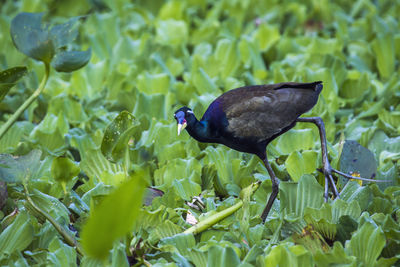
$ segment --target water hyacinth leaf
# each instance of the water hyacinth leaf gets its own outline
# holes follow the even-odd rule
[[[69,246],[63,242],[57,237],[55,237],[50,243],[48,249],[49,249],[49,253],[47,254],[47,258],[48,262],[53,264],[53,266],[76,266],[76,252],[74,248],[70,246]]]
[[[312,253],[315,254],[315,252],[320,250],[327,251],[329,250],[329,246],[323,237],[326,237],[332,241],[336,231],[335,224],[330,224],[325,221],[326,220],[322,220],[318,222],[314,222],[314,224],[306,226],[307,227],[303,228],[301,233],[295,233],[291,236],[296,244],[302,245],[306,248]]]
[[[355,258],[346,254],[345,250],[340,242],[334,242],[333,247],[330,251],[326,252],[320,251],[316,251],[316,252],[314,256],[314,260],[316,261],[316,266],[327,267],[331,266],[334,264],[350,264],[354,262],[355,262]]]
[[[178,233],[172,236],[163,238],[160,242],[159,244],[159,248],[163,251],[176,252],[178,252],[182,254],[186,254],[188,248],[193,248],[196,244],[196,242],[193,234]]]
[[[232,41],[228,39],[223,39],[218,42],[215,53],[215,58],[218,63],[219,61],[219,70],[222,78],[226,78],[230,76],[234,76],[235,72],[238,67],[240,60],[239,56],[235,42]]]
[[[352,140],[346,140],[343,147],[340,159],[340,170],[345,173],[351,174],[358,175],[362,177],[372,179],[376,177],[377,166],[374,154],[369,150],[361,145],[357,142]],[[340,184],[342,185],[346,184],[348,180],[340,176]]]
[[[293,129],[280,136],[276,146],[280,153],[281,154],[287,155],[297,150],[305,150],[313,148],[317,139],[314,136],[312,129]]]
[[[42,25],[42,18],[45,13],[28,13],[24,12],[18,14],[11,22],[11,26],[10,31],[13,42],[17,49],[26,55],[37,60],[42,61],[49,64],[55,53],[55,48],[53,43],[49,36],[48,26]]]
[[[320,208],[323,203],[323,189],[321,185],[317,183],[314,177],[310,175],[303,175],[300,179],[298,183],[288,182],[282,182],[280,186],[280,191],[281,207],[282,213],[285,209],[286,214],[294,214],[298,216],[302,216],[306,208]]]
[[[348,215],[341,216],[337,224],[336,225],[337,230],[336,233],[336,240],[341,242],[345,245],[346,240],[350,240],[352,235],[357,229],[358,225],[357,221]]]
[[[100,204],[92,209],[89,218],[82,229],[82,245],[86,254],[94,258],[101,259],[107,258],[109,250],[112,248],[114,241],[123,236],[131,230],[139,214],[139,210],[142,204],[144,190],[145,184],[141,176],[136,175],[120,185],[117,189],[104,198]]]
[[[18,157],[14,157],[8,154],[0,154],[0,179],[7,182],[21,182],[25,179],[29,179],[30,177],[34,176],[35,172],[39,170],[40,162],[41,151],[37,150],[32,150],[29,154],[22,156]]]
[[[158,22],[156,38],[156,41],[162,44],[167,45],[177,46],[186,43],[188,39],[188,29],[187,25],[185,21],[179,20],[167,19],[169,20],[160,21]]]
[[[80,170],[80,169],[73,161],[68,158],[60,157],[58,157],[53,160],[51,167],[51,173],[53,178],[57,181],[64,184],[66,183],[79,174]]]
[[[101,151],[104,156],[109,160],[113,162],[117,162],[123,159],[125,152],[128,147],[128,143],[135,129],[139,124],[139,123],[132,114],[126,111],[122,111],[107,127],[105,131],[101,146]]]
[[[372,49],[376,57],[376,62],[379,73],[382,78],[387,79],[393,74],[395,66],[395,51],[393,35],[388,33],[383,35],[378,35],[372,43]]]
[[[273,248],[268,255],[264,258],[264,263],[266,267],[285,266],[314,266],[313,258],[312,257],[311,252],[307,250],[304,246],[300,245],[291,246],[288,244],[282,244]]]
[[[32,241],[34,237],[34,229],[29,217],[27,213],[23,211],[17,217],[14,222],[5,229],[0,235],[0,260],[16,251],[21,251],[25,249]]]
[[[80,17],[73,18],[64,24],[56,25],[51,29],[49,29],[49,25],[42,24],[43,13],[30,13],[24,12],[18,14],[12,21],[10,30],[12,39],[16,48],[26,55],[32,58],[43,62],[46,64],[51,64],[58,72],[72,72],[86,65],[90,59],[91,55],[91,50],[89,49],[85,51],[67,51],[68,44],[76,38],[77,34],[76,28],[72,28]]]
[[[341,199],[349,203],[354,200],[357,201],[361,209],[362,210],[366,210],[372,198],[372,195],[371,190],[369,187],[365,187],[361,186],[355,181],[349,181],[345,186],[341,192],[340,195]]]
[[[65,46],[75,40],[78,34],[77,23],[77,21],[82,17],[73,17],[65,23],[53,26],[51,30],[50,31],[50,37],[53,41],[53,43],[56,49],[60,49],[65,48]]]
[[[317,164],[317,160],[318,154],[314,151],[306,151],[302,153],[301,153],[297,151],[293,151],[286,160],[285,163],[288,172],[293,180],[293,181],[297,182],[303,174],[308,174],[312,173],[316,170]]]
[[[18,80],[24,76],[27,72],[27,68],[25,67],[14,67],[1,71],[0,74],[0,103],[4,98],[5,96],[9,91],[17,82]]]
[[[357,258],[358,263],[367,266],[374,266],[381,252],[385,245],[386,240],[383,232],[381,228],[374,225],[370,223],[364,223],[364,225],[354,233],[350,241],[346,244],[346,248],[351,254]]]
[[[240,264],[240,259],[238,255],[236,253],[234,249],[228,246],[226,247],[212,246],[208,251],[208,259],[207,266],[217,266],[224,267],[239,266]]]
[[[86,65],[89,61],[91,57],[91,49],[89,49],[85,51],[62,51],[57,53],[53,59],[51,63],[51,65],[56,71],[61,72],[71,72],[79,69]]]

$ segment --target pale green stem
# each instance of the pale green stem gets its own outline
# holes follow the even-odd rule
[[[34,210],[43,216],[50,222],[63,238],[67,244],[75,248],[78,254],[82,256],[84,255],[80,243],[68,232],[64,229],[62,225],[61,225],[49,214],[36,205],[30,196],[26,185],[24,183],[25,192],[27,200]]]
[[[199,223],[184,231],[185,234],[190,234],[188,233],[197,234],[207,229],[222,220],[231,215],[241,208],[243,205],[243,201],[241,198],[237,203],[230,207],[224,210],[212,215]],[[251,189],[250,195],[252,195],[258,188],[260,184],[259,182],[256,182],[247,187]],[[245,190],[244,188],[242,191]]]
[[[192,234],[197,234],[207,229],[222,220],[231,215],[238,210],[243,206],[243,201],[239,200],[236,204],[220,212],[216,213],[188,229],[184,231],[185,234],[194,233]]]
[[[30,105],[40,94],[43,90],[44,89],[49,77],[50,71],[50,67],[48,63],[45,63],[45,73],[43,78],[39,86],[34,92],[17,110],[7,121],[6,123],[1,126],[0,131],[0,139],[2,138],[12,125],[16,122],[19,117]]]

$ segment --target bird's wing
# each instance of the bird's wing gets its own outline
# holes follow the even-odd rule
[[[259,86],[255,87],[241,88],[227,92],[226,94],[222,95],[220,100],[223,104],[223,108],[229,124],[227,130],[235,136],[240,137],[253,137],[262,141],[267,140],[280,133],[293,124],[298,117],[312,108],[317,101],[319,92],[309,89],[314,89],[315,84],[306,88],[302,83],[300,87],[296,87],[296,83],[286,83],[282,84],[276,84],[272,86]]]

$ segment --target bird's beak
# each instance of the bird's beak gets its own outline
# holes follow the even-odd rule
[[[186,121],[182,122],[184,123],[178,123],[178,127],[177,132],[178,130],[178,135],[180,135],[181,131],[185,129],[187,125]]]

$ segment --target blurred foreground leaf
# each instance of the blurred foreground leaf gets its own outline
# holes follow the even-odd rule
[[[137,175],[120,185],[114,192],[104,198],[100,204],[92,209],[89,219],[83,227],[81,237],[82,235],[82,245],[86,254],[91,257],[99,259],[104,259],[108,257],[108,251],[112,248],[114,241],[122,237],[131,230],[137,218],[142,203],[145,184],[141,176]]]

